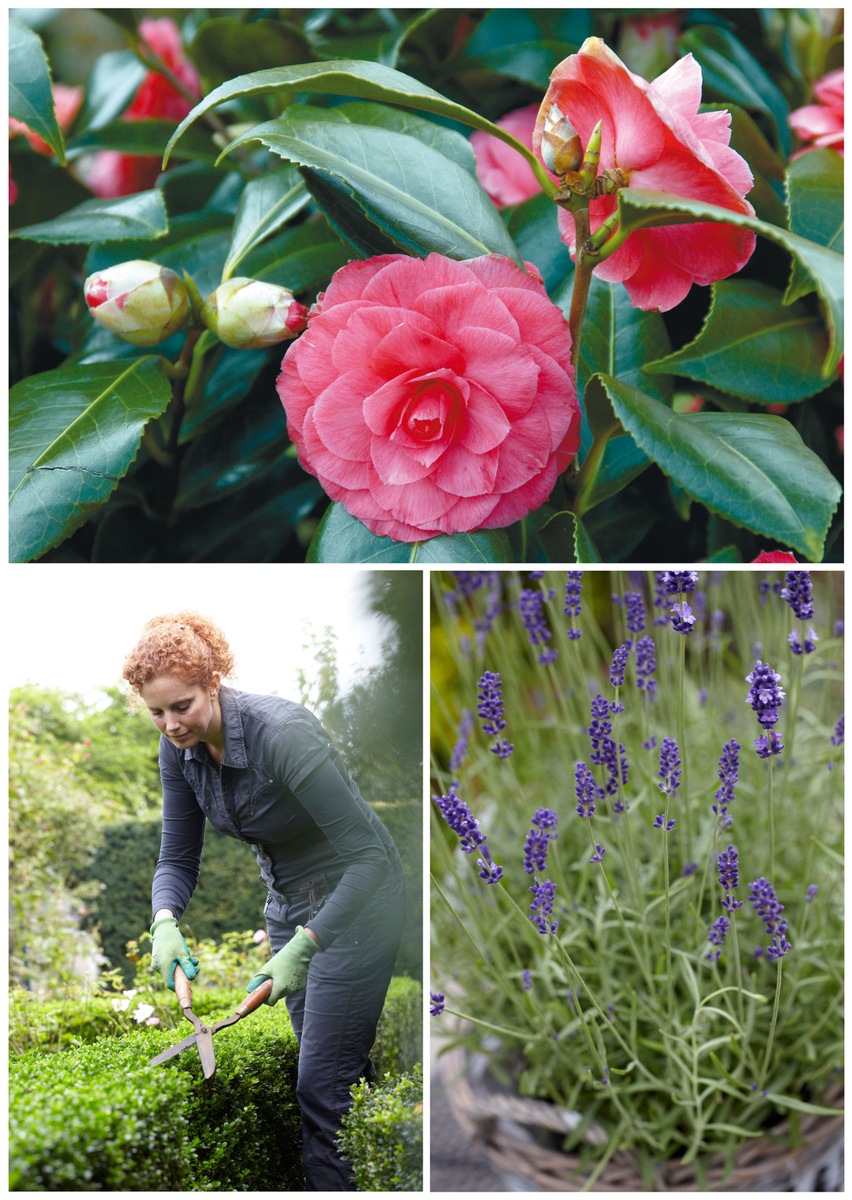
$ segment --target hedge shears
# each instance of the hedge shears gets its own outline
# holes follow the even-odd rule
[[[212,1036],[222,1029],[235,1023],[258,1008],[268,998],[274,981],[270,978],[254,989],[236,1009],[233,1015],[209,1027],[192,1012],[192,1000],[190,982],[178,963],[175,967],[175,991],[184,1015],[194,1026],[196,1032],[162,1052],[150,1061],[150,1065],[159,1065],[197,1044],[205,1079],[214,1075],[216,1065]]]

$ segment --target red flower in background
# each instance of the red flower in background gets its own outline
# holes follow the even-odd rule
[[[72,86],[56,83],[52,89],[55,116],[60,129],[64,132],[70,127],[81,105],[83,97],[83,89],[78,86]],[[49,157],[53,152],[50,146],[24,123],[14,118],[8,117],[9,137],[23,135],[35,151]],[[9,175],[9,204],[14,203],[18,194],[18,187]]]
[[[496,255],[460,262],[432,253],[423,260],[395,254],[349,263],[338,271],[308,319],[308,327],[285,356],[277,386],[302,466],[318,478],[329,496],[376,533],[406,543],[438,535],[508,526],[542,505],[579,448],[580,416],[570,361],[571,338],[562,311],[550,301],[539,277]]]
[[[754,210],[744,197],[753,185],[752,173],[743,158],[730,148],[730,114],[724,111],[700,113],[702,79],[700,65],[688,54],[650,84],[631,72],[600,38],[588,38],[577,54],[570,56],[555,69],[535,126],[534,147],[539,155],[544,124],[556,112],[569,119],[585,147],[598,121],[603,121],[600,170],[620,169],[628,185],[701,201],[751,216]],[[740,271],[754,251],[755,234],[728,224],[698,223],[654,228],[635,232],[595,269],[599,278],[624,283],[634,308],[667,311],[683,300],[693,283],[706,285]],[[592,233],[617,209],[616,196],[607,194],[590,202]],[[560,207],[559,221],[564,242],[575,252],[574,216]]]
[[[80,168],[87,186],[98,196],[108,198],[132,194],[152,187],[161,173],[160,159],[152,156],[127,155],[114,151],[100,151]],[[164,76],[152,69],[147,74],[122,118],[130,121],[145,118],[162,118],[178,122],[191,111],[194,103]],[[176,24],[167,17],[155,19],[147,18],[141,21],[139,27],[141,38],[164,63],[189,93],[197,99],[201,94],[200,80],[195,68],[184,56],[180,32]]]
[[[796,563],[798,561],[792,553],[779,550],[773,551],[761,551],[756,558],[751,561],[754,563]]]
[[[498,138],[483,131],[474,131],[469,139],[476,155],[476,170],[480,184],[497,206],[503,207],[520,203],[541,191],[541,187],[531,167],[516,150]],[[539,106],[534,104],[510,112],[496,123],[530,149]]]
[[[790,126],[802,142],[813,142],[794,156],[821,147],[837,150],[842,155],[844,151],[844,72],[840,67],[823,76],[814,86],[814,99],[818,102],[795,109],[789,116]]]

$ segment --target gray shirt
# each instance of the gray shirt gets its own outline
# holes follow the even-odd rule
[[[221,833],[252,844],[267,889],[286,895],[324,878],[333,887],[329,899],[309,925],[325,948],[350,925],[369,899],[391,874],[402,873],[399,857],[389,833],[362,796],[318,719],[303,706],[279,697],[255,695],[223,687],[219,690],[225,746],[220,765],[213,760],[203,742],[183,750],[161,736],[159,761],[163,792],[163,827],[161,849],[152,886],[153,911],[168,907],[180,919],[197,884],[206,819]]]

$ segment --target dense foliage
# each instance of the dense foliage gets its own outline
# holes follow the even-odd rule
[[[376,1086],[361,1082],[353,1091],[354,1105],[345,1119],[340,1143],[343,1156],[353,1163],[358,1191],[421,1191],[423,1184],[422,1161],[422,1103],[423,1089],[422,1070],[418,1068],[411,1073],[394,1078],[387,1077]]]
[[[177,11],[173,30],[135,10],[17,10],[11,37],[12,115],[28,127],[12,140],[12,311],[11,554],[14,561],[653,561],[676,548],[678,561],[749,560],[763,547],[786,546],[806,561],[841,559],[842,393],[842,138],[814,149],[790,118],[814,100],[820,79],[842,64],[841,9],[668,10],[649,35],[632,9],[248,9],[235,14],[203,9]],[[553,492],[543,504],[541,479],[507,480],[528,459],[514,451],[511,471],[497,463],[496,438],[518,434],[515,381],[502,363],[484,375],[500,402],[474,438],[452,426],[453,463],[440,475],[431,449],[415,470],[381,413],[368,416],[372,433],[332,404],[321,413],[303,369],[312,332],[341,340],[338,353],[318,356],[313,375],[381,364],[391,388],[399,382],[371,332],[337,321],[346,264],[392,254],[416,260],[428,272],[494,253],[512,264],[521,290],[511,302],[526,347],[539,343],[541,324],[517,297],[532,288],[542,312],[570,314],[576,273],[560,235],[554,183],[529,148],[493,123],[519,108],[541,105],[552,71],[591,39],[603,39],[633,72],[652,80],[690,53],[703,72],[703,111],[691,121],[723,142],[713,112],[731,112],[732,146],[755,178],[747,200],[719,208],[661,180],[652,189],[616,179],[618,236],[637,245],[671,246],[698,222],[710,245],[725,237],[757,246],[738,274],[703,281],[666,312],[634,306],[623,284],[592,276],[585,311],[571,316],[577,379],[568,386],[567,344],[548,348],[550,437],[565,434],[564,404],[582,402],[582,428],[571,418],[570,442],[530,449]],[[107,280],[109,268],[132,260],[152,261],[176,273],[155,282],[157,311],[196,322],[161,344],[128,344],[94,322],[83,296],[84,279]],[[222,283],[245,277],[281,286],[309,308],[337,277],[327,309],[285,329],[287,369],[275,394],[284,347],[245,337],[237,350],[221,296],[217,319],[200,324],[203,301]],[[470,130],[497,135],[520,168],[533,164],[538,191],[499,207],[480,183]],[[411,418],[413,439],[436,437],[432,398],[461,395],[443,383]],[[462,312],[441,315],[455,365],[466,346]],[[103,281],[86,298],[98,307],[120,304]]]

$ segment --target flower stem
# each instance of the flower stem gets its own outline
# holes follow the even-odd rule
[[[765,1082],[769,1066],[779,1010],[782,979],[782,956],[776,960],[777,966],[776,985],[774,1003],[769,1033],[763,1065],[758,1084],[758,1090],[762,1090]]]
[[[571,360],[576,372],[582,327],[591,283],[592,272],[597,259],[587,253],[585,247],[590,235],[590,221],[587,197],[584,203],[579,203],[572,210],[575,224],[576,256],[573,288],[568,322],[572,340]]]

